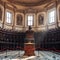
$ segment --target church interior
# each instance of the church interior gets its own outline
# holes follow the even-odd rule
[[[60,0],[0,0],[0,60],[60,60]]]

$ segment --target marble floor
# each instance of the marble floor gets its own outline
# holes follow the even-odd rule
[[[24,56],[23,58],[24,52],[25,51],[6,51],[4,52],[0,52],[0,60],[60,60],[60,54],[58,54],[48,51],[37,51],[33,52],[35,53],[35,56],[28,56],[30,57]]]

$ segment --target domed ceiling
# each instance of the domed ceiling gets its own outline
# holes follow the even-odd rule
[[[43,9],[47,7],[45,6],[47,6],[53,2],[54,1],[56,0],[0,0],[6,2],[9,4],[12,4],[14,6],[19,10],[24,10],[32,8],[33,9],[38,11],[39,9],[39,11],[42,10],[40,11],[45,10]]]
[[[52,1],[54,0],[5,0],[8,1],[14,4],[26,6],[36,6],[40,5],[51,2]]]
[[[50,1],[53,1],[51,0],[7,0],[11,2],[11,3],[18,4],[26,6],[35,6],[47,3]]]

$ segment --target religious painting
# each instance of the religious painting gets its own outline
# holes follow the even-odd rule
[[[40,14],[38,17],[38,25],[43,25],[44,23],[44,14]]]
[[[17,22],[16,20],[17,25],[22,25],[23,18],[22,15],[18,14],[17,17]]]
[[[0,7],[0,21],[2,21],[2,9]]]

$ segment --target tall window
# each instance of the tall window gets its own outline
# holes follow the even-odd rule
[[[10,12],[6,12],[6,22],[8,23],[12,23],[12,13]]]
[[[48,22],[50,23],[54,23],[56,19],[55,20],[56,16],[56,11],[54,10],[50,11],[49,10],[48,17]]]
[[[28,22],[28,26],[32,26],[33,24],[34,16],[33,15],[29,15],[27,16]]]

